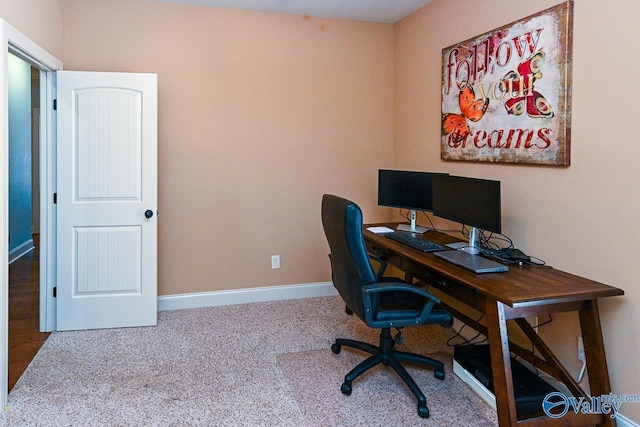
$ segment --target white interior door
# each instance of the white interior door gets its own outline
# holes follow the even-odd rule
[[[156,325],[157,321],[157,76],[153,74],[59,71],[57,78],[57,330],[67,330]]]

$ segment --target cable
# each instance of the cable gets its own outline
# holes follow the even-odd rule
[[[430,216],[429,217],[425,211],[421,211],[425,217],[426,217],[430,224],[430,228],[435,231],[437,231]]]
[[[501,233],[489,232],[479,228],[479,242],[481,254],[487,257],[493,258],[505,264],[535,266],[546,266],[546,262],[538,257],[528,256],[528,260],[518,259],[514,259],[509,256],[508,251],[514,249],[515,245],[510,237]],[[433,223],[432,218],[428,215],[426,211],[419,211],[429,220],[430,228],[434,231],[445,233],[460,233],[466,241],[469,239],[470,230],[466,225],[462,224],[459,230],[452,229],[448,230],[444,229],[437,229]],[[410,222],[410,210],[400,209],[400,215]]]
[[[407,221],[411,222],[410,215],[410,210],[406,210],[406,213],[404,213],[405,209],[400,208],[399,211],[400,215],[406,219]]]
[[[514,249],[515,247],[511,238],[503,234],[490,232],[487,236],[484,230],[480,230],[480,241],[481,251],[483,255],[493,258],[505,264],[536,266],[545,266],[546,262],[538,257],[528,256],[528,259],[514,259],[509,253],[509,251]],[[500,245],[496,242],[503,243]]]
[[[482,335],[480,332],[476,333],[473,337],[468,339],[464,339],[461,335],[463,329],[469,325],[463,324],[457,332],[451,337],[447,341],[447,346],[452,347],[460,345],[476,345],[487,341],[487,337],[486,337],[479,341],[475,341],[478,337]],[[452,341],[458,337],[462,337],[463,341],[457,344],[453,344]],[[479,318],[475,321],[478,322],[485,316],[482,313]]]
[[[548,314],[549,318],[549,319],[544,322],[537,325],[536,328],[539,328],[548,324],[552,322],[553,320],[553,318],[551,314]]]
[[[583,363],[581,369],[577,378],[576,380],[579,384],[582,380],[587,366],[586,361],[584,354],[585,353],[582,353],[579,358]]]
[[[485,234],[485,230],[480,230],[480,244],[483,249],[490,250],[505,250],[514,248],[513,241],[507,236],[503,234],[491,232],[487,235]],[[499,242],[504,243],[501,245],[495,242]]]

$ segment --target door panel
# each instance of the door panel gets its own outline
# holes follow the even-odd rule
[[[76,92],[77,109],[76,118],[78,124],[77,135],[77,201],[86,200],[108,199],[114,202],[118,200],[141,200],[140,187],[142,141],[140,131],[142,100],[142,93],[124,90],[104,90],[90,89]]]
[[[155,74],[108,73],[65,71],[58,73],[58,178],[57,187],[58,219],[57,330],[63,330],[155,325],[157,321],[157,224],[156,215],[146,218],[145,211],[157,212],[157,80]]]
[[[73,295],[83,296],[131,293],[142,294],[140,268],[141,262],[140,257],[141,227],[78,227],[74,229],[75,235],[74,245],[77,256],[77,272],[74,283]]]

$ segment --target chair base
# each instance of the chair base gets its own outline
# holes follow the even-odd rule
[[[416,397],[418,401],[418,413],[421,418],[429,418],[429,412],[424,395],[413,379],[401,364],[400,361],[418,364],[430,367],[435,369],[434,376],[442,381],[445,375],[443,362],[421,355],[394,350],[395,341],[391,336],[389,328],[382,328],[380,335],[380,343],[379,347],[364,342],[347,339],[338,338],[331,347],[332,351],[336,354],[340,353],[342,345],[364,351],[372,355],[359,364],[347,374],[341,388],[342,393],[346,395],[350,395],[352,390],[351,383],[359,376],[373,367],[381,363],[385,366],[391,366],[395,372],[399,375]]]

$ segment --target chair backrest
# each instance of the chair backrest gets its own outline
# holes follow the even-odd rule
[[[362,213],[360,209],[355,203],[337,196],[325,194],[322,200],[322,221],[324,230],[330,249],[330,254],[333,283],[347,305],[357,316],[364,320],[362,286],[377,282],[376,274],[370,262],[364,241]]]

